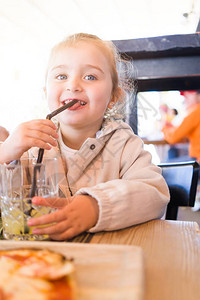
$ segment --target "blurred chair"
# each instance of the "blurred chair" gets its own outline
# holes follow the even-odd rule
[[[193,207],[195,203],[196,194],[199,175],[199,164],[195,161],[186,161],[188,162],[166,163],[162,163],[157,166],[162,167],[162,174],[166,181],[168,185],[170,193],[170,201],[168,204],[166,212],[165,219],[170,220],[177,220],[178,210],[179,206],[186,206]]]

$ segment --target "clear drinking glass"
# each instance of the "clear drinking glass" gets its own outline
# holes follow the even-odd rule
[[[48,236],[42,235],[36,235],[32,234],[32,227],[28,227],[27,223],[28,219],[51,213],[52,208],[48,207],[32,205],[31,199],[33,196],[52,197],[58,197],[57,167],[57,158],[44,158],[42,163],[38,164],[36,163],[36,159],[22,159],[19,164],[1,165],[1,178],[1,187],[0,191],[1,201],[1,211],[3,227],[3,235],[5,239],[18,240],[43,240],[49,237]]]

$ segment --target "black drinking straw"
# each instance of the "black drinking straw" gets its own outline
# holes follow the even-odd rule
[[[60,113],[68,108],[72,106],[79,101],[77,100],[72,100],[72,101],[64,105],[51,113],[46,116],[46,120],[47,119],[51,120],[51,118]],[[35,195],[36,187],[36,174],[39,166],[35,165],[37,166],[34,166],[33,175],[32,185],[31,189],[30,196],[32,199]],[[44,150],[43,148],[39,148],[38,156],[37,158],[37,162],[35,163],[39,164],[42,163],[43,156],[44,154]]]
[[[59,108],[46,116],[46,119],[51,120],[51,118],[52,118],[56,115],[63,111],[72,106],[79,101],[77,100],[72,100],[72,101]],[[43,158],[44,150],[45,149],[40,148],[38,153],[37,162],[37,163],[41,163]]]

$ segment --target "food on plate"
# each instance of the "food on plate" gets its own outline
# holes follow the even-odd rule
[[[18,249],[0,250],[0,300],[58,300],[70,300],[75,299],[75,287],[74,272],[75,270],[73,261],[60,254],[47,249],[17,248]]]

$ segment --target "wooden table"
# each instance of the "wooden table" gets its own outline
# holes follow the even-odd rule
[[[143,139],[144,144],[145,144],[149,145],[147,144],[160,145],[169,145],[168,142],[162,139],[158,140],[151,140]]]
[[[192,222],[158,220],[154,220],[149,222],[118,231],[110,232],[103,232],[85,237],[85,241],[91,239],[90,243],[130,245],[134,245],[142,247],[144,254],[146,285],[145,300],[200,300],[200,237],[198,223]]]
[[[154,220],[142,224],[125,229],[111,232],[102,232],[93,234],[89,233],[84,233],[71,240],[72,242],[96,244],[129,245],[139,246],[143,249],[144,257],[145,287],[145,300],[200,300],[200,237],[199,226],[194,222],[159,220]]]

